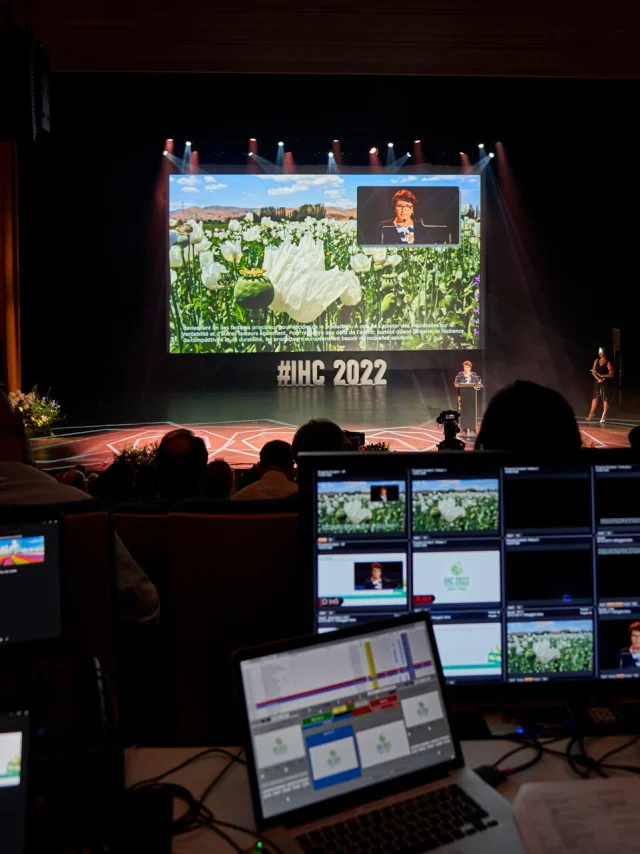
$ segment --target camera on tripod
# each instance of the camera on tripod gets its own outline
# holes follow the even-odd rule
[[[440,425],[444,431],[444,440],[437,445],[438,451],[447,450],[464,450],[466,446],[464,442],[456,438],[460,430],[459,424],[460,416],[460,412],[453,410],[443,410],[435,421]]]

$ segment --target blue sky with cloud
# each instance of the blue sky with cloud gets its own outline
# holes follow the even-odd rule
[[[391,186],[395,185],[416,186],[459,186],[461,193],[461,200],[479,208],[481,184],[479,175],[446,175],[384,174],[367,172],[360,174],[216,174],[174,175],[170,177],[170,211],[193,205],[203,207],[214,205],[254,208],[270,206],[298,207],[303,204],[321,203],[326,205],[344,209],[356,207],[357,190],[358,186]]]

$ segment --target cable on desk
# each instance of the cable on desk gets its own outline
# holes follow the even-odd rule
[[[242,764],[246,764],[245,760],[241,758],[240,754],[237,755],[224,748],[216,747],[212,747],[203,750],[186,760],[154,777],[143,780],[136,783],[129,787],[131,789],[138,789],[157,782],[197,761],[205,756],[216,753],[223,754],[230,758],[232,762],[238,761]]]

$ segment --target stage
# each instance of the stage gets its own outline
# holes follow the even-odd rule
[[[35,463],[42,469],[62,469],[81,464],[93,471],[100,471],[109,466],[125,445],[139,446],[159,441],[166,432],[186,426],[204,439],[211,460],[221,458],[236,467],[245,467],[258,461],[260,448],[267,442],[274,439],[292,440],[297,426],[270,419],[252,421],[219,422],[206,424],[169,422],[150,424],[110,425],[61,430],[53,437],[32,440],[32,451]],[[346,429],[364,430],[368,442],[387,442],[393,451],[434,451],[443,435],[434,418],[422,424],[410,424],[391,427],[379,426],[370,427],[366,423],[341,425]],[[634,422],[613,419],[605,425],[580,419],[579,425],[586,443],[595,447],[619,448],[628,446],[627,435]],[[531,446],[535,447],[536,436],[554,428],[541,418],[539,423],[532,422],[528,429],[531,439]],[[473,440],[467,440],[467,450],[473,449]]]

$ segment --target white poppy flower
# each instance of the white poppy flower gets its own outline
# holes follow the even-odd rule
[[[218,262],[211,262],[202,269],[201,276],[202,281],[206,288],[212,290],[218,286],[218,280],[221,273],[226,272],[226,267]]]
[[[177,220],[173,219],[169,219],[169,224],[170,228],[173,228],[177,226]]]
[[[201,269],[204,269],[205,266],[213,261],[213,251],[204,251],[199,254],[199,258],[200,264]]]
[[[351,244],[348,248],[348,254],[353,256],[354,255],[358,254],[360,251],[359,247],[355,244]]]
[[[362,290],[359,279],[353,272],[349,273],[351,278],[348,286],[341,296],[341,300],[344,305],[352,306],[360,303],[362,298]]]
[[[389,256],[386,260],[385,265],[393,267],[397,266],[398,264],[402,262],[402,257],[398,254],[394,254]]]
[[[195,244],[200,242],[204,237],[204,233],[203,226],[201,222],[197,222],[193,220],[188,220],[187,225],[191,227],[191,230],[189,234],[189,240],[191,244]]]
[[[481,234],[481,223],[476,221],[473,228],[474,236],[480,238]]]
[[[231,219],[228,224],[228,231],[233,232],[239,232],[243,229],[239,221],[235,219]]]
[[[170,269],[170,282],[172,286],[177,280],[177,274],[174,269]]]
[[[221,254],[226,261],[234,264],[240,261],[242,254],[240,243],[236,242],[226,241],[220,245]]]
[[[244,231],[243,237],[245,241],[250,242],[257,240],[260,236],[260,226],[254,226]]]
[[[245,216],[245,221],[249,222],[253,222],[254,218],[254,214],[252,212],[248,212]]]
[[[350,260],[350,265],[355,273],[366,273],[371,269],[372,258],[363,253],[360,253],[353,256]]]
[[[194,249],[197,254],[210,250],[212,246],[212,242],[206,238],[204,238],[198,243],[194,244]]]
[[[383,264],[387,256],[387,249],[384,247],[377,247],[373,249],[373,259],[376,264]]]
[[[169,254],[169,262],[171,268],[178,268],[183,266],[184,261],[181,247],[178,245],[176,245],[171,247]]]
[[[286,242],[277,247],[265,247],[263,266],[276,294],[270,308],[277,313],[288,313],[297,323],[311,323],[330,305],[346,293],[348,299],[354,300],[357,295],[351,272],[341,271],[336,267],[326,271],[325,267],[324,246],[321,241],[313,239],[310,234],[305,234],[297,245],[291,242]]]
[[[170,231],[169,234],[169,242],[171,246],[175,245],[177,244],[179,235],[176,231]]]
[[[276,224],[270,217],[264,216],[261,219],[261,223],[262,227],[269,228],[274,228]]]
[[[374,247],[364,247],[362,251],[365,255],[369,256],[373,256],[375,250]]]
[[[449,496],[443,498],[438,501],[438,508],[442,516],[447,522],[451,523],[461,516],[465,515],[465,509],[457,504],[453,496]]]
[[[470,206],[468,202],[463,202],[461,205],[461,215],[463,216],[467,216],[470,210]]]
[[[367,519],[371,518],[372,514],[370,509],[362,506],[362,499],[358,497],[354,497],[345,501],[343,507],[348,520],[353,524],[357,525]]]

